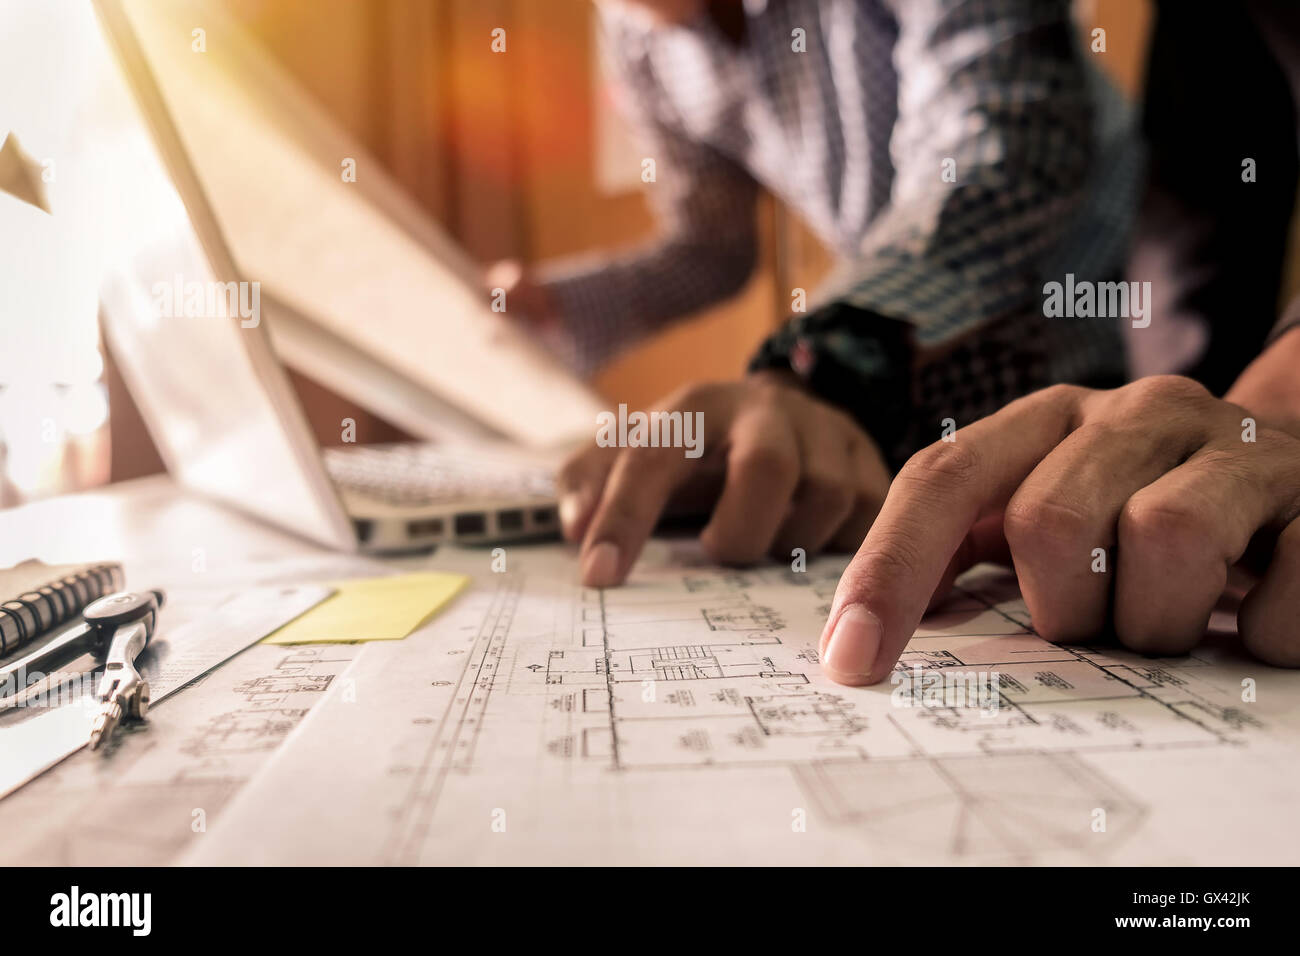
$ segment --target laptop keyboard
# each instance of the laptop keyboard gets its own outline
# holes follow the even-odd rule
[[[398,444],[324,449],[324,464],[330,476],[339,486],[393,505],[426,506],[482,498],[518,499],[523,498],[553,499],[555,483],[549,470],[522,465],[518,460],[473,450],[458,452],[424,444]]]

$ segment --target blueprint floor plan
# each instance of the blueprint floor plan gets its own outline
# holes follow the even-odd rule
[[[352,645],[321,645],[304,647],[255,646],[160,706],[148,727],[130,725],[108,755],[82,751],[0,802],[0,826],[8,836],[0,858],[4,865],[153,865],[170,863],[193,841],[204,837],[207,826],[310,709],[358,649]]]
[[[819,560],[801,572],[777,566],[737,572],[707,568],[692,546],[655,542],[626,588],[601,591],[579,587],[570,553],[555,545],[508,548],[506,572],[494,574],[489,553],[442,551],[428,566],[473,574],[476,582],[448,611],[405,641],[360,647],[259,773],[233,797],[183,857],[194,863],[971,863],[1218,863],[1300,862],[1300,832],[1292,811],[1300,795],[1300,674],[1259,666],[1240,653],[1231,634],[1213,636],[1191,657],[1152,660],[1112,647],[1056,647],[1035,635],[1010,573],[978,568],[918,631],[898,667],[908,681],[869,688],[843,688],[821,677],[816,644],[844,560]],[[925,696],[919,689],[952,677],[983,680],[981,706]]]

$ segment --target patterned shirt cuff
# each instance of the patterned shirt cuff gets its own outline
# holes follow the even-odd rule
[[[996,265],[937,261],[933,253],[922,258],[885,248],[874,254],[867,271],[858,273],[852,285],[834,296],[840,301],[861,311],[902,321],[912,329],[912,340],[919,350],[942,345],[968,333],[995,317],[1021,311],[1034,300],[1034,291],[1027,278],[1019,274],[995,275]]]
[[[541,283],[554,303],[561,320],[561,327],[548,337],[547,345],[580,375],[589,376],[603,364],[649,331],[633,312],[621,306],[628,289],[611,271],[596,269],[564,275],[544,275]]]

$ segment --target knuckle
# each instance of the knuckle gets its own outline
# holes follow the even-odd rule
[[[1118,524],[1119,547],[1122,553],[1185,553],[1199,543],[1212,539],[1214,529],[1209,509],[1198,506],[1194,498],[1183,494],[1177,499],[1139,493],[1129,499],[1122,508]]]
[[[1058,498],[1039,496],[1032,497],[1016,494],[1004,511],[1003,526],[1008,545],[1016,554],[1065,554],[1089,542],[1094,535],[1094,522],[1091,515],[1080,507]],[[1110,542],[1098,542],[1103,545]]]
[[[1139,405],[1182,405],[1203,403],[1213,398],[1204,386],[1192,379],[1176,375],[1153,375],[1141,379],[1124,387],[1123,391]]]
[[[1042,401],[1054,404],[1076,404],[1092,390],[1085,387],[1066,383],[1059,383],[1042,388],[1037,394]]]
[[[763,444],[765,445],[750,445],[734,450],[729,462],[730,468],[738,472],[760,472],[769,473],[792,480],[797,477],[798,464],[792,451],[777,445]]]
[[[1095,391],[1082,386],[1063,383],[1057,383],[1027,394],[1009,403],[1006,408],[1016,407],[1022,410],[1033,409],[1040,412],[1046,410],[1065,413],[1070,421],[1075,421],[1084,405],[1086,398]],[[992,417],[998,417],[1004,413],[998,412]]]
[[[896,480],[909,484],[920,485],[922,490],[935,491],[967,486],[978,474],[981,462],[979,454],[970,442],[936,442],[915,453],[903,467]]]

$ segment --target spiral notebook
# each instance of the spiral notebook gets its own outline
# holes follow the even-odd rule
[[[120,563],[50,565],[31,560],[0,571],[0,660],[75,619],[87,605],[102,596],[123,589],[124,577]]]

